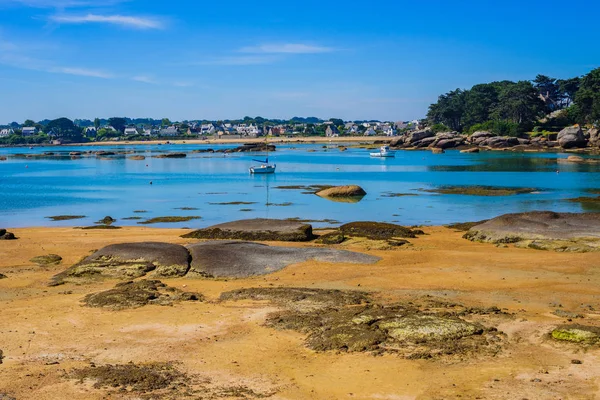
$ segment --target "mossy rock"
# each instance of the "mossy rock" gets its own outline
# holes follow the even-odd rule
[[[53,221],[61,221],[70,220],[81,219],[86,218],[86,216],[80,215],[60,215],[56,216],[53,216],[45,217],[52,220]]]
[[[472,186],[442,186],[438,188],[423,190],[425,192],[442,194],[459,195],[482,196],[506,196],[531,193],[538,190],[534,188],[520,188],[506,187],[484,186],[479,186],[476,185]]]
[[[423,232],[398,225],[387,223],[367,221],[362,221],[360,222],[354,222],[343,225],[339,227],[340,232],[348,236],[363,237],[374,240],[386,240],[394,238],[415,238],[417,234],[421,234]]]
[[[138,222],[138,224],[145,224],[166,223],[172,223],[185,222],[193,220],[199,219],[202,217],[196,216],[167,216],[163,217],[157,217],[146,220],[147,221]]]
[[[30,259],[30,262],[40,265],[47,265],[58,264],[62,261],[62,257],[58,255],[54,254],[49,254],[47,255],[37,256]]]
[[[158,280],[138,280],[119,283],[112,289],[102,292],[87,295],[83,301],[86,306],[98,308],[107,308],[113,310],[119,310],[137,308],[150,304],[164,305],[171,305],[176,302],[185,301],[202,301],[204,296],[194,293],[184,292],[180,290],[166,285]]]
[[[191,232],[181,236],[185,238],[206,239],[229,239],[253,241],[296,241],[300,242],[314,239],[311,225],[293,221],[273,219],[268,219],[257,218],[236,221],[215,225],[202,229]]]
[[[464,231],[464,232],[468,231],[472,228],[483,223],[487,222],[489,220],[480,220],[482,221],[468,222],[456,223],[445,225],[447,228],[456,230],[457,231]]]
[[[108,225],[94,225],[92,226],[83,227],[80,229],[87,230],[113,230],[120,229],[122,228],[118,226]]]
[[[329,245],[339,244],[345,241],[347,239],[346,238],[343,233],[336,231],[337,232],[332,232],[319,236],[315,243],[317,243]]]
[[[118,220],[111,217],[111,216],[107,216],[102,219],[96,222],[96,224],[109,225],[110,225]]]
[[[431,315],[413,315],[406,317],[386,321],[379,324],[379,328],[384,329],[389,336],[399,341],[410,341],[417,342],[433,340],[435,341],[453,339],[458,339],[464,337],[482,333],[484,328],[480,325],[471,323],[455,318],[448,318]]]
[[[155,156],[153,157],[155,158],[185,158],[188,156],[184,153],[164,153],[166,154],[162,154]]]
[[[572,325],[563,325],[556,328],[551,332],[551,337],[556,340],[582,344],[600,344],[600,327],[587,326],[576,324]]]

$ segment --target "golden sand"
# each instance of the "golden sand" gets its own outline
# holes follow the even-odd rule
[[[168,285],[204,294],[208,301],[201,303],[180,303],[170,307],[152,305],[133,310],[111,311],[81,307],[81,299],[87,294],[114,287],[115,281],[47,287],[50,278],[95,250],[109,244],[136,241],[160,241],[183,244],[193,242],[179,237],[185,230],[130,227],[112,231],[85,231],[69,228],[45,228],[13,229],[19,240],[0,242],[0,272],[9,277],[0,281],[0,348],[6,357],[0,367],[0,391],[20,399],[134,399],[135,395],[93,388],[89,383],[80,384],[65,377],[66,371],[90,365],[156,362],[176,362],[179,369],[224,386],[245,386],[257,392],[271,393],[274,399],[518,399],[599,399],[600,352],[593,348],[583,351],[579,346],[553,343],[546,336],[553,327],[567,321],[550,313],[558,307],[586,315],[581,323],[599,324],[599,314],[581,307],[582,303],[600,310],[600,262],[597,253],[577,254],[557,253],[473,243],[462,239],[460,233],[441,227],[425,228],[426,235],[411,240],[412,246],[383,251],[366,241],[337,246],[382,257],[376,265],[328,264],[311,261],[291,266],[268,276],[240,280],[162,279]],[[302,334],[263,327],[266,314],[276,309],[271,304],[255,302],[217,302],[222,291],[256,286],[296,286],[374,291],[378,298],[393,301],[428,295],[471,306],[497,306],[514,315],[497,328],[508,334],[508,344],[498,356],[456,361],[403,359],[393,353],[377,357],[367,353],[317,353],[305,347]],[[41,267],[28,262],[31,257],[52,253],[64,257],[61,265]],[[571,364],[572,359],[579,359],[583,364]]]

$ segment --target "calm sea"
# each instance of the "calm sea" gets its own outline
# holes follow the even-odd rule
[[[0,161],[0,227],[57,226],[86,226],[108,215],[118,219],[117,225],[136,225],[140,220],[123,220],[129,217],[198,216],[202,219],[179,223],[150,225],[160,227],[203,227],[216,223],[247,218],[295,218],[346,222],[360,220],[386,221],[409,225],[434,225],[490,218],[504,213],[543,210],[582,212],[600,211],[591,203],[573,203],[566,199],[591,195],[587,190],[600,188],[600,165],[558,164],[557,158],[566,158],[568,154],[493,152],[466,155],[453,150],[438,155],[425,151],[399,151],[393,159],[370,159],[369,150],[352,148],[342,153],[335,145],[280,145],[270,159],[277,164],[277,173],[269,176],[251,176],[247,169],[259,155],[248,153],[221,154],[190,153],[194,150],[210,147],[206,145],[129,145],[92,147],[0,148],[0,156],[9,156],[8,161]],[[369,193],[358,203],[332,202],[301,190],[282,189],[277,186],[304,185],[338,185],[359,184]],[[480,185],[504,187],[530,187],[538,189],[535,193],[497,197],[435,194],[423,191],[447,185]],[[95,157],[47,159],[17,158],[9,157],[17,153],[68,152],[85,150],[128,151],[147,156],[145,161],[133,161],[122,155],[106,161]],[[86,215],[85,219],[53,222],[45,217],[63,214]],[[166,151],[189,153],[185,159],[160,159],[151,157]],[[330,226],[330,222],[315,222],[314,226]],[[211,148],[235,147],[235,145],[212,145]],[[243,201],[250,204],[222,204]],[[396,197],[389,194],[412,194]]]

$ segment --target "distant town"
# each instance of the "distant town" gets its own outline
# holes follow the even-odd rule
[[[246,117],[241,120],[226,120],[212,121],[202,120],[173,122],[166,118],[161,119],[112,117],[107,119],[97,118],[93,120],[60,118],[53,120],[44,120],[36,122],[32,120],[0,126],[0,144],[20,144],[94,142],[124,140],[146,140],[160,138],[184,139],[189,138],[211,138],[232,139],[255,138],[263,136],[280,137],[315,136],[329,137],[348,136],[393,136],[419,129],[421,121],[345,121],[334,118],[323,120],[314,117],[306,118],[296,117],[290,120],[272,120],[259,117]]]

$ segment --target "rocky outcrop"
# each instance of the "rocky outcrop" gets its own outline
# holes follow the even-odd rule
[[[251,219],[235,221],[212,226],[191,232],[182,236],[184,238],[207,239],[238,239],[250,241],[308,241],[314,238],[311,225],[295,221],[272,219]]]
[[[183,276],[188,272],[190,255],[185,247],[174,244],[154,242],[140,242],[109,245],[97,251],[65,271],[53,277],[51,285],[57,285],[73,279],[106,278],[129,279],[138,278],[150,273],[157,277]]]
[[[119,283],[112,289],[97,293],[89,294],[82,300],[87,307],[102,308],[113,310],[134,309],[150,304],[162,305],[163,306],[182,301],[203,301],[203,296],[197,293],[184,292],[174,287],[170,287],[158,280],[147,280],[143,279],[138,281],[131,281]]]
[[[224,152],[228,153],[235,152],[262,152],[267,151],[272,152],[276,151],[276,146],[271,144],[267,144],[263,142],[264,143],[246,143],[241,146],[235,148],[229,149],[217,150],[217,152]]]
[[[332,200],[347,199],[347,198],[359,200],[367,194],[364,189],[357,185],[347,185],[345,186],[337,186],[321,190],[315,193],[318,196],[328,199]]]
[[[244,278],[252,276],[269,274],[282,269],[290,265],[306,261],[310,259],[324,262],[341,263],[372,264],[380,259],[374,256],[342,250],[337,250],[322,248],[308,248],[268,246],[259,243],[232,241],[212,241],[189,245],[188,249],[192,257],[191,267],[188,275],[192,276],[196,274],[204,277],[219,278]]]
[[[184,153],[163,153],[165,154],[160,154],[153,157],[155,158],[186,158],[187,155]]]
[[[600,251],[600,213],[558,213],[546,211],[512,214],[506,214],[473,227],[465,234],[465,238],[474,241],[497,243],[516,243],[518,246],[541,250],[548,250],[577,252]]]
[[[589,139],[589,145],[593,147],[600,147],[600,129],[596,128],[593,128],[588,131]]]
[[[483,140],[479,142],[479,146],[483,147],[496,148],[507,148],[516,146],[520,144],[519,139],[515,137],[503,136],[493,136],[495,137],[490,137]]]
[[[17,239],[13,233],[6,231],[6,229],[0,229],[0,240],[13,240]]]
[[[595,345],[600,343],[600,328],[592,326],[588,326],[576,324],[570,325],[563,325],[556,328],[551,332],[551,337],[555,340],[580,344]]]
[[[458,147],[464,144],[466,140],[465,136],[461,135],[456,132],[443,132],[435,135],[434,140],[427,146],[433,148],[446,149]]]
[[[566,149],[577,148],[581,148],[586,147],[587,143],[582,130],[578,124],[574,126],[565,128],[559,132],[557,139],[558,143],[562,148]]]
[[[490,132],[486,131],[477,131],[468,137],[468,142],[475,145],[478,145],[485,140],[496,136],[496,135]]]
[[[358,237],[362,237],[374,240],[386,240],[394,238],[415,238],[417,234],[422,234],[423,232],[419,230],[415,230],[402,226],[389,223],[366,221],[359,222],[354,222],[345,224],[339,227],[340,232],[347,236]]]
[[[37,264],[41,266],[58,264],[62,261],[62,257],[58,255],[54,254],[49,254],[47,255],[37,256],[30,259],[30,262]]]

